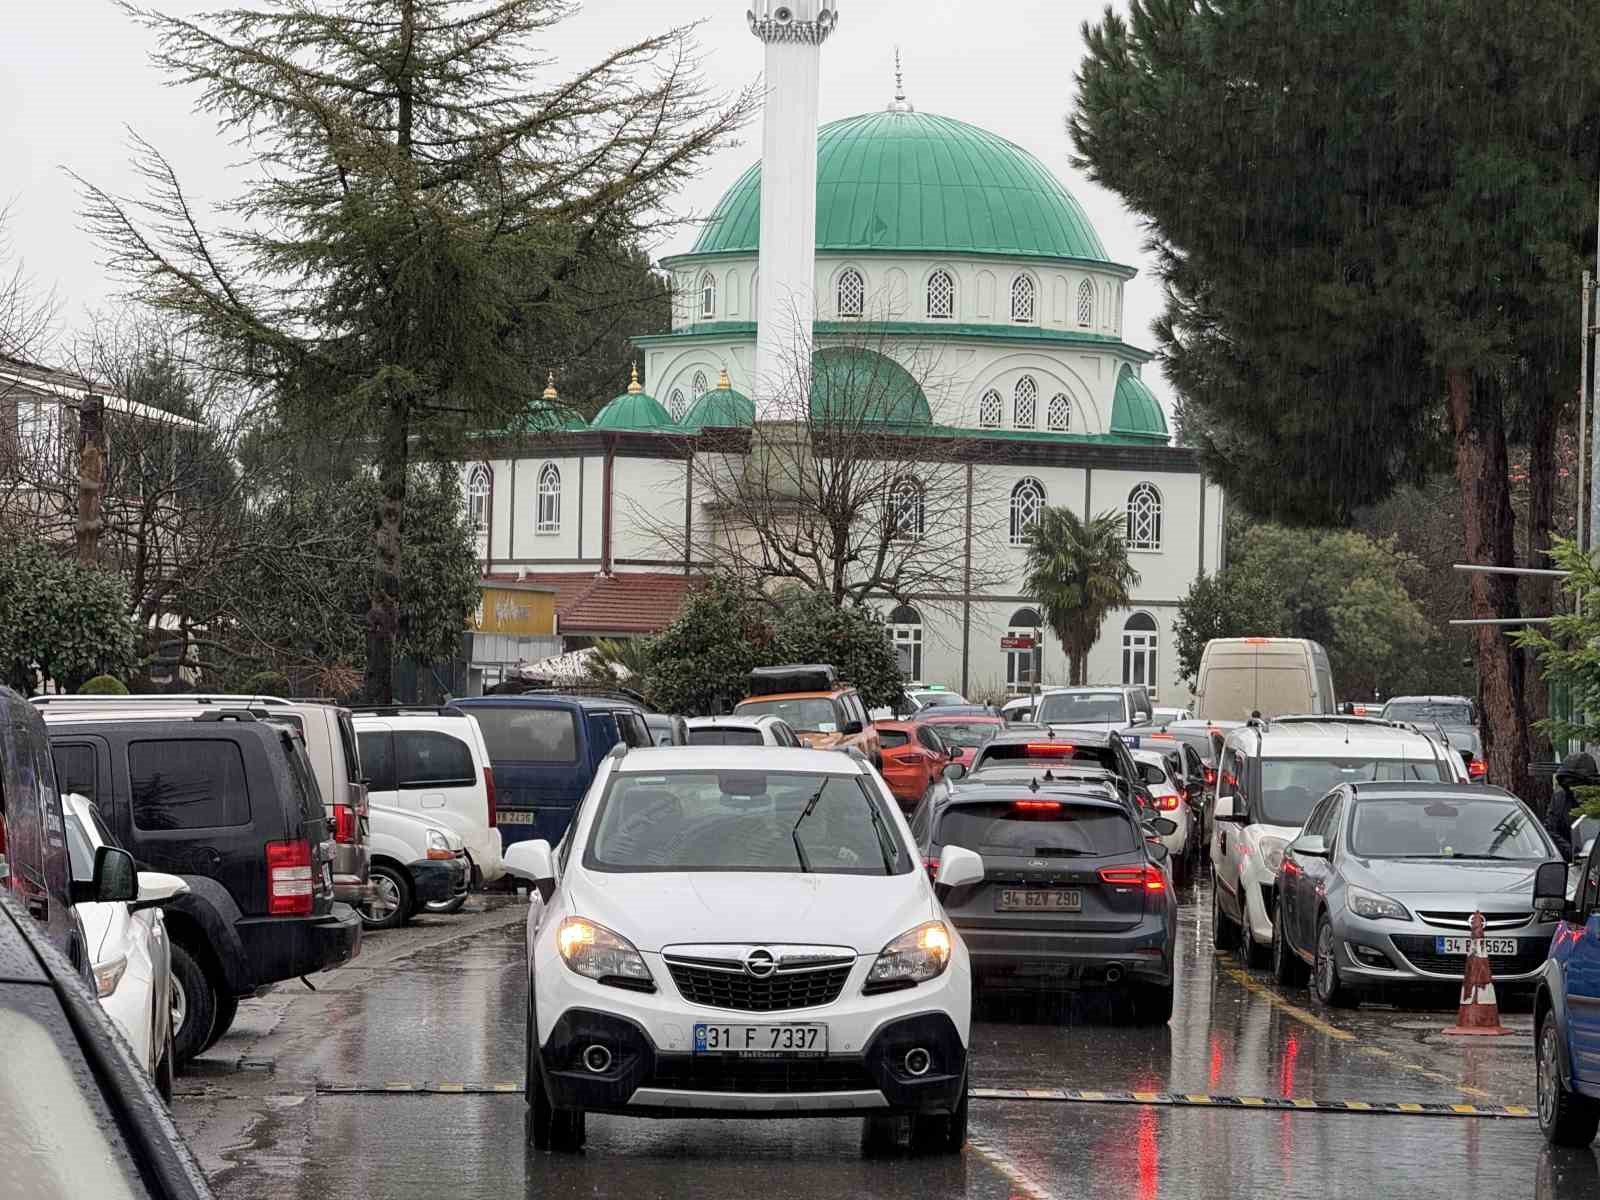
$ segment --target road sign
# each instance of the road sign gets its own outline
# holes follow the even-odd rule
[[[1035,648],[1035,638],[1031,635],[1003,635],[1000,640],[1001,648],[1007,650],[1028,650]]]

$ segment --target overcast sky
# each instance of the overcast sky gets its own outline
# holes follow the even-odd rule
[[[194,90],[168,86],[147,60],[151,40],[108,0],[9,0],[0,45],[0,200],[11,202],[13,241],[31,275],[59,292],[66,329],[83,323],[85,311],[107,303],[114,289],[100,268],[98,249],[79,227],[77,194],[64,166],[118,193],[134,187],[127,164],[126,128],[135,129],[170,156],[191,194],[212,203],[234,192],[242,153],[219,138],[209,119],[191,113]],[[1129,341],[1153,349],[1148,326],[1161,307],[1159,287],[1147,273],[1140,226],[1113,197],[1072,171],[1065,123],[1072,101],[1072,78],[1082,52],[1079,25],[1104,7],[1084,0],[839,0],[840,25],[823,49],[821,114],[824,121],[882,108],[893,96],[893,50],[901,48],[908,97],[917,107],[985,127],[1031,150],[1062,178],[1086,209],[1112,258],[1142,269],[1125,289],[1125,329]],[[728,90],[759,77],[762,47],[745,27],[746,0],[589,0],[584,10],[558,30],[549,48],[571,67],[587,64],[615,44],[680,23],[701,21],[699,36],[711,82]],[[759,151],[759,125],[751,125],[743,140],[678,197],[683,212],[704,215]],[[187,14],[221,8],[228,0],[141,0],[165,12]],[[1152,366],[1145,376],[1170,409],[1170,391]],[[658,254],[687,248],[691,231],[656,249]]]

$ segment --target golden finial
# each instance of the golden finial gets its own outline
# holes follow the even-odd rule
[[[632,365],[630,383],[627,389],[628,394],[632,395],[636,395],[641,393],[643,389],[639,381],[637,363]]]
[[[559,395],[556,387],[553,369],[548,373],[547,385],[541,397],[547,401],[554,401],[558,399]]]
[[[724,364],[720,370],[718,385],[718,390],[731,390],[732,387],[730,378]]]

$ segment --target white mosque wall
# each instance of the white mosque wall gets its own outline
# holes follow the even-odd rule
[[[688,464],[684,460],[619,457],[614,460],[613,561],[664,563],[681,562]]]

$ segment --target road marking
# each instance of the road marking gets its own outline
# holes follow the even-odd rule
[[[1044,1188],[1025,1170],[989,1142],[969,1136],[967,1145],[970,1151],[1004,1177],[1014,1187],[1011,1197],[1021,1197],[1025,1200],[1052,1200],[1051,1194]]]

